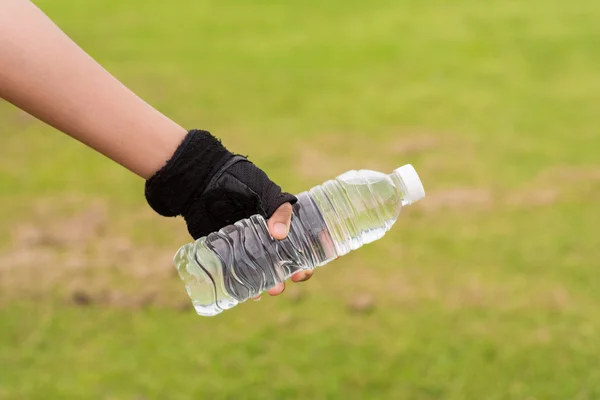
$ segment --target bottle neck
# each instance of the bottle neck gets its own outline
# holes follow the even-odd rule
[[[397,170],[389,175],[394,185],[400,193],[401,197],[401,202],[402,207],[412,204],[412,203],[409,199],[407,188],[399,172]]]

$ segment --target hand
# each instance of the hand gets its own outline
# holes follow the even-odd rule
[[[292,206],[297,200],[295,196],[281,191],[281,188],[269,179],[266,173],[244,157],[233,154],[208,132],[194,130],[189,132],[165,166],[155,173],[146,183],[146,198],[153,209],[158,213],[165,216],[183,216],[193,238],[197,239],[252,215],[259,214],[268,220],[269,232],[273,238],[281,240],[287,237],[290,228],[292,213]],[[294,282],[302,282],[308,280],[313,275],[312,271],[299,271],[290,278]],[[283,293],[286,284],[282,283],[268,290],[269,294],[274,296]]]

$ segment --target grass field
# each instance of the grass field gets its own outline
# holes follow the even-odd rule
[[[370,399],[579,400],[600,398],[600,135],[600,2],[589,0],[340,1],[287,2],[115,0],[81,1],[39,0],[39,4],[69,35],[138,94],[183,125],[211,130],[235,151],[246,154],[288,191],[299,192],[354,167],[387,171],[408,162],[418,169],[429,196],[421,203],[406,210],[387,237],[322,268],[308,284],[290,284],[283,296],[243,304],[215,318],[196,317],[170,260],[177,248],[189,240],[182,221],[156,217],[144,203],[142,181],[109,161],[6,104],[0,104],[0,399]]]

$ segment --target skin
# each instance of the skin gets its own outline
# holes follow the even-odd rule
[[[41,10],[28,0],[0,0],[0,98],[4,99],[60,131],[85,144],[146,180],[165,164],[186,134],[186,130],[151,106],[126,87],[87,54],[51,21]],[[288,235],[292,212],[291,204],[286,203],[279,208],[268,221],[269,230],[274,238],[282,240]],[[292,282],[307,281],[312,275],[313,271],[302,271],[291,277]],[[271,295],[277,295],[283,292],[286,285],[282,283],[267,292]]]

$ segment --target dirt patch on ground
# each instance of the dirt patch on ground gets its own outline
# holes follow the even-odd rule
[[[542,206],[556,203],[559,199],[561,194],[558,188],[534,188],[530,189],[517,191],[508,195],[506,199],[506,204],[519,207],[524,206],[524,207],[531,206]]]
[[[547,184],[552,184],[559,187],[569,183],[580,182],[596,183],[600,182],[600,165],[581,166],[559,165],[554,165],[540,172],[536,178],[536,181]]]
[[[100,303],[121,307],[136,307],[154,304],[180,307],[183,301],[189,306],[189,302],[176,275],[172,260],[175,249],[164,249],[146,245],[142,246],[136,244],[126,237],[111,232],[106,204],[97,201],[76,213],[60,212],[52,207],[53,202],[41,203],[32,210],[33,217],[30,221],[17,224],[13,227],[10,246],[0,251],[0,299],[31,297],[59,296],[63,300],[82,306]]]
[[[509,206],[518,207],[544,206],[558,203],[572,192],[583,189],[589,189],[600,184],[600,167],[551,166],[545,169],[535,176],[531,181],[517,189],[510,192],[505,196],[503,203]]]
[[[95,202],[88,208],[70,217],[54,221],[48,219],[45,215],[51,215],[53,212],[45,207],[38,206],[35,212],[37,217],[42,219],[37,222],[33,222],[16,225],[13,232],[13,246],[25,250],[29,248],[48,248],[63,247],[67,246],[72,247],[80,247],[86,244],[95,238],[104,236],[107,220],[107,212],[106,207],[103,203]]]
[[[600,184],[600,167],[552,166],[542,171],[528,182],[518,187],[502,191],[486,188],[466,187],[427,191],[427,196],[414,207],[429,213],[434,213],[447,210],[465,212],[493,210],[499,207],[516,208],[524,208],[550,206],[563,201],[573,192],[595,188]]]

